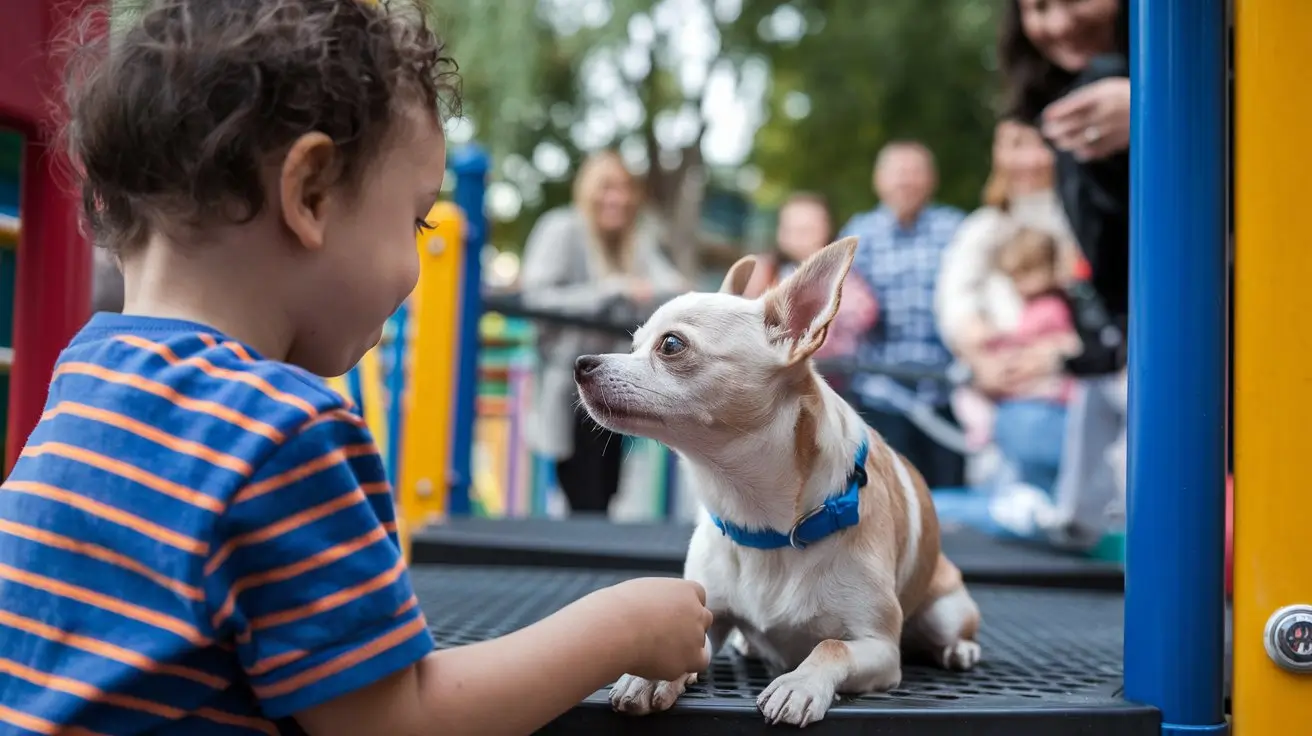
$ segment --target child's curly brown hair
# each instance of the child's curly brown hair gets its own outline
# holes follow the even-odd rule
[[[177,224],[194,227],[215,221],[248,222],[266,206],[262,169],[300,136],[317,131],[329,136],[339,148],[338,175],[344,185],[357,184],[364,164],[393,129],[404,108],[412,106],[437,114],[458,114],[459,84],[455,64],[417,5],[407,2],[352,0],[148,0],[128,27],[77,44],[66,77],[68,117],[65,133],[71,159],[81,185],[84,213],[97,243],[116,251],[142,244],[152,231]]]

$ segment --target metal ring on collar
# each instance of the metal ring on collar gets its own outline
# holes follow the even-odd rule
[[[798,518],[790,530],[788,536],[789,545],[795,549],[800,550],[804,549],[809,544],[797,538],[800,528],[804,523],[826,511],[826,505],[822,505],[815,507]]]

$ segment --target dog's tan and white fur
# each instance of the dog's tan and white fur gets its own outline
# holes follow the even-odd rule
[[[575,372],[583,405],[598,422],[612,430],[654,438],[676,450],[689,463],[692,485],[708,512],[739,526],[787,532],[801,516],[844,488],[861,441],[868,440],[867,483],[860,493],[860,523],[801,549],[762,550],[736,545],[705,514],[693,534],[684,575],[704,585],[715,620],[707,644],[717,652],[733,632],[778,675],[757,699],[760,710],[771,722],[804,725],[822,719],[837,694],[888,690],[901,682],[902,647],[919,652],[948,669],[970,670],[981,657],[976,638],[980,617],[957,568],[940,553],[938,523],[926,485],[917,470],[891,448],[816,373],[810,363],[838,309],[842,285],[855,253],[855,239],[845,239],[818,252],[782,283],[755,300],[742,296],[755,262],[749,257],[734,264],[719,293],[690,293],[663,305],[635,335],[632,353],[581,357]],[[611,703],[618,711],[640,714],[667,709],[697,676],[692,673],[677,682],[654,682],[627,675],[612,688]]]

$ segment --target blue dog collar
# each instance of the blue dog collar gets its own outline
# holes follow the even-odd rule
[[[766,550],[790,547],[800,550],[841,530],[855,525],[860,521],[859,510],[859,491],[869,482],[865,466],[868,451],[868,443],[863,441],[857,451],[852,472],[848,475],[846,487],[839,493],[801,516],[787,533],[769,529],[763,530],[752,530],[712,516],[712,520],[722,533],[741,546]]]

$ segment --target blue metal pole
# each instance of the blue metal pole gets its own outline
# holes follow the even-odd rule
[[[362,380],[361,373],[358,365],[350,370],[346,375],[347,385],[351,398],[360,412],[361,416],[365,416]]]
[[[388,425],[387,470],[389,477],[394,484],[399,482],[401,456],[404,406],[404,395],[407,387],[408,313],[408,305],[403,304],[391,318],[393,334],[391,365],[387,378],[388,392]]]
[[[472,442],[475,420],[479,340],[478,325],[482,314],[481,297],[481,256],[488,230],[485,209],[486,181],[491,159],[480,147],[469,145],[454,152],[450,158],[450,165],[457,179],[454,201],[464,212],[467,223],[460,298],[458,357],[455,409],[450,462],[452,468],[448,511],[451,516],[465,516],[471,512],[469,494],[472,472]]]
[[[1157,707],[1163,715],[1163,734],[1226,733],[1223,697],[1224,598],[1223,590],[1226,273],[1226,105],[1225,0],[1137,0],[1133,12],[1131,175],[1132,184],[1129,361],[1129,472],[1126,576],[1125,697]]]

